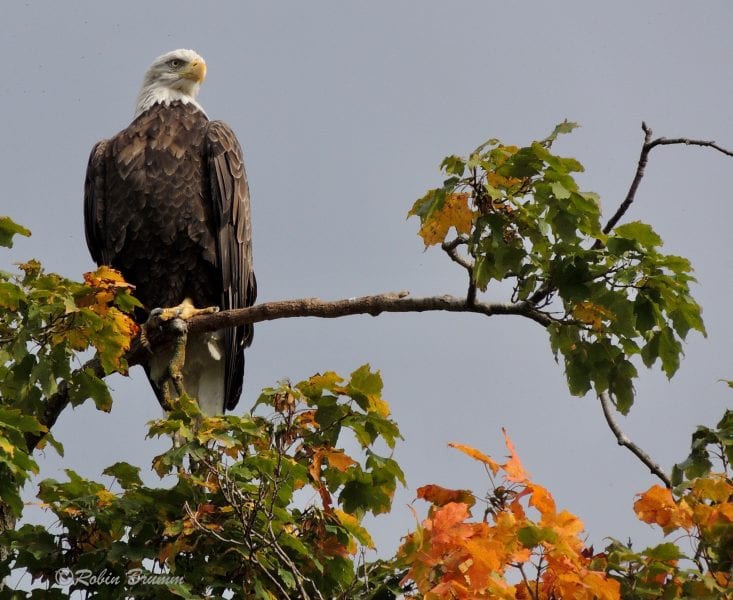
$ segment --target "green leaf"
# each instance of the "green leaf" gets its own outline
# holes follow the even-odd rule
[[[88,368],[74,372],[72,383],[69,393],[69,398],[73,407],[80,404],[89,398],[93,399],[98,409],[105,412],[110,412],[112,404],[112,397],[106,382],[96,376],[92,369]]]
[[[442,188],[429,190],[424,196],[416,200],[407,216],[418,216],[422,222],[425,222],[433,213],[442,209],[446,199],[446,191]]]
[[[643,551],[643,554],[651,558],[661,561],[669,561],[683,559],[685,556],[676,544],[669,542],[660,544],[654,547],[648,548]]]
[[[127,490],[142,486],[142,481],[139,476],[140,468],[124,462],[118,462],[104,469],[103,474],[114,477],[123,489]]]
[[[661,246],[663,242],[660,236],[653,230],[651,226],[640,221],[633,222],[621,225],[615,228],[613,232],[616,236],[629,240],[638,242],[641,246],[651,250],[656,247]]]
[[[6,216],[0,216],[0,246],[12,248],[13,244],[13,238],[16,234],[28,237],[31,235],[30,230],[14,222],[13,220]]]
[[[556,126],[555,127],[552,133],[543,140],[544,143],[549,146],[556,140],[559,135],[571,133],[575,129],[580,126],[576,123],[565,120]]]
[[[516,536],[525,548],[533,548],[542,542],[554,543],[557,539],[557,533],[550,528],[544,528],[531,524],[519,529]]]
[[[347,386],[347,394],[352,397],[363,410],[369,410],[373,408],[375,401],[381,400],[380,396],[383,387],[383,383],[379,371],[372,373],[369,364],[365,364],[351,374],[351,378]]]
[[[571,192],[563,186],[563,184],[559,182],[555,182],[551,184],[552,191],[555,197],[560,200],[567,199],[571,197]]]
[[[0,308],[13,310],[17,310],[21,304],[26,299],[26,295],[21,287],[9,282],[0,282]]]
[[[441,163],[440,168],[448,174],[455,175],[459,177],[463,175],[466,165],[465,160],[461,157],[454,155],[452,155],[445,158]]]
[[[669,379],[675,374],[679,367],[682,350],[681,344],[675,337],[672,331],[669,327],[663,327],[659,333],[659,354],[662,364],[662,368]]]

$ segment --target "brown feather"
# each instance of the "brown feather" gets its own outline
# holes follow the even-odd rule
[[[107,264],[120,270],[128,281],[136,285],[136,294],[148,311],[158,307],[175,306],[189,296],[197,307],[216,305],[223,309],[251,306],[256,299],[256,282],[253,269],[250,226],[249,192],[240,145],[231,129],[220,121],[211,121],[193,105],[174,102],[169,106],[155,105],[136,118],[130,126],[112,138],[98,143],[92,151],[86,175],[84,212],[87,243],[93,258],[99,264]],[[244,367],[244,349],[252,342],[252,325],[224,331],[226,408],[233,409],[241,395]]]

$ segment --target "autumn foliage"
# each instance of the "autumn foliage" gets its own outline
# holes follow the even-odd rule
[[[404,581],[414,581],[419,594],[410,597],[438,600],[493,598],[529,598],[542,599],[565,598],[610,600],[619,597],[620,584],[594,565],[594,557],[585,547],[582,537],[583,523],[566,510],[559,511],[549,490],[531,481],[523,467],[506,432],[505,439],[509,454],[508,459],[501,464],[473,448],[458,444],[450,445],[484,464],[492,484],[493,490],[483,498],[474,497],[464,490],[447,490],[434,485],[418,488],[418,497],[431,503],[427,518],[406,539],[398,554],[409,569]],[[472,519],[475,510],[480,510],[481,519]]]

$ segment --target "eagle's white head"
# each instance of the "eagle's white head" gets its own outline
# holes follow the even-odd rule
[[[203,110],[196,100],[199,89],[205,78],[207,69],[204,59],[195,51],[188,49],[178,49],[159,56],[146,71],[144,79],[137,101],[135,112],[136,117],[155,104],[160,103],[167,105],[174,101],[194,104],[199,110]]]

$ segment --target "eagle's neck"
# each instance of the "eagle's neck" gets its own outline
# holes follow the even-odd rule
[[[184,104],[192,104],[206,116],[205,112],[194,96],[181,91],[157,85],[149,85],[142,88],[138,96],[135,111],[135,118],[156,104],[161,104],[168,106],[173,102],[178,101]]]

